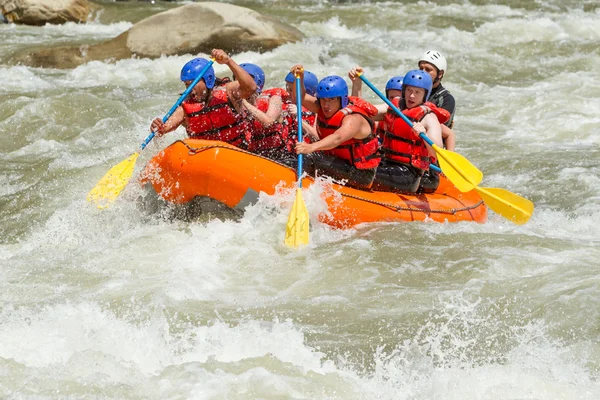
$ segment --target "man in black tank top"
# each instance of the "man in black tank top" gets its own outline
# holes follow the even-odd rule
[[[442,127],[442,132],[444,147],[454,152],[455,144],[455,135],[452,130],[454,119],[456,104],[454,97],[441,83],[447,69],[447,62],[445,58],[439,51],[433,50],[428,50],[419,58],[419,69],[429,73],[433,81],[432,92],[429,101],[437,106],[450,112],[451,116],[449,120]],[[419,190],[421,192],[430,193],[436,190],[439,183],[439,179],[438,174],[430,169],[423,174]]]
[[[432,78],[433,84],[433,88],[429,100],[437,106],[446,109],[451,115],[450,119],[444,124],[450,128],[452,127],[456,104],[453,96],[447,89],[442,86],[441,81],[443,78],[447,69],[447,62],[444,56],[436,50],[427,50],[421,57],[418,64],[420,69],[429,73]]]
[[[453,124],[453,120],[455,111],[455,100],[452,94],[438,81],[438,87],[434,86],[432,90],[432,94],[429,101],[434,104],[438,107],[447,110],[451,115],[450,119],[444,124],[451,128]]]

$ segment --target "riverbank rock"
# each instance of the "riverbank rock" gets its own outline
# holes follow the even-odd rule
[[[92,60],[116,60],[133,57],[148,58],[157,58],[161,56],[208,53],[214,48],[220,48],[230,53],[246,51],[268,51],[286,43],[301,40],[304,36],[299,30],[250,9],[225,3],[203,2],[190,4],[154,15],[139,22],[130,29],[112,40],[97,45],[42,49],[13,57],[13,62],[38,67],[71,68]]]
[[[62,24],[69,21],[78,22],[86,22],[90,9],[89,4],[87,0],[0,0],[0,11],[8,22],[19,24],[42,26],[47,23],[54,24]]]

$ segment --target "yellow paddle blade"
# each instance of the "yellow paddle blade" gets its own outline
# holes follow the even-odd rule
[[[309,240],[309,215],[304,201],[302,195],[302,191],[299,187],[296,193],[296,197],[286,225],[286,233],[285,244],[291,247],[308,244]]]
[[[91,191],[87,194],[87,200],[96,203],[99,208],[103,208],[115,200],[127,184],[132,176],[136,161],[140,153],[135,153],[128,158],[110,169]]]
[[[475,189],[480,195],[486,205],[496,213],[513,222],[520,225],[526,223],[532,215],[534,210],[534,205],[531,201],[516,194],[500,188],[485,188],[475,187]]]
[[[434,144],[433,147],[437,154],[441,170],[455,186],[462,192],[468,192],[470,191],[481,182],[483,176],[482,172],[463,156],[457,153],[441,148]]]

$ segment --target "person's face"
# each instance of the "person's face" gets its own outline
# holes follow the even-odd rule
[[[198,101],[202,101],[206,97],[207,91],[206,85],[203,79],[201,79],[192,90],[189,95],[190,99]],[[186,89],[194,82],[192,81],[184,81],[184,83],[186,87]]]
[[[424,101],[425,89],[407,85],[404,90],[405,91],[404,96],[405,94],[404,100],[408,109],[421,105]]]
[[[295,83],[293,82],[287,82],[286,80],[286,84],[285,87],[286,91],[290,94],[295,94]]]
[[[296,87],[295,83],[286,81],[285,89],[290,95],[292,103],[296,104]]]
[[[394,89],[390,89],[387,93],[387,97],[390,101],[397,97],[401,97],[402,95],[402,94],[401,90]]]
[[[436,67],[428,62],[422,61],[420,62],[419,63],[419,69],[424,71],[428,73],[431,77],[432,81],[435,81],[438,75],[438,71]]]
[[[341,109],[341,97],[336,97],[334,98],[323,98],[319,99],[320,106],[326,118],[331,118],[335,113]]]

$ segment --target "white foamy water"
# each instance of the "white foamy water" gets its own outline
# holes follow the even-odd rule
[[[289,68],[297,62],[320,77],[335,73],[344,77],[358,63],[372,82],[382,89],[388,78],[413,68],[424,49],[436,48],[448,55],[449,69],[443,84],[457,97],[457,150],[484,171],[483,187],[501,187],[532,199],[537,207],[529,223],[517,227],[491,211],[487,224],[390,223],[370,224],[342,232],[319,223],[318,213],[328,211],[320,196],[326,182],[303,192],[311,218],[311,240],[307,247],[293,251],[282,244],[294,191],[264,196],[237,219],[200,218],[192,221],[175,218],[176,209],[149,207],[135,177],[112,207],[100,211],[85,202],[86,193],[108,169],[139,149],[152,119],[164,115],[183,91],[178,71],[191,56],[92,62],[67,71],[0,64],[0,395],[4,398],[398,399],[597,399],[600,395],[599,311],[600,207],[599,150],[600,49],[600,10],[591,3],[505,1],[495,5],[376,2],[358,3],[299,1],[289,3],[240,2],[301,29],[308,38],[263,54],[248,52],[234,55],[235,61],[264,65],[268,86],[281,86]],[[38,27],[0,26],[1,58],[36,44],[76,44],[113,38],[130,27],[131,22],[117,21]],[[185,134],[180,131],[154,140],[137,161],[135,176],[153,155]],[[224,66],[215,66],[219,76],[230,74]],[[365,97],[376,102],[376,96],[364,88]]]

